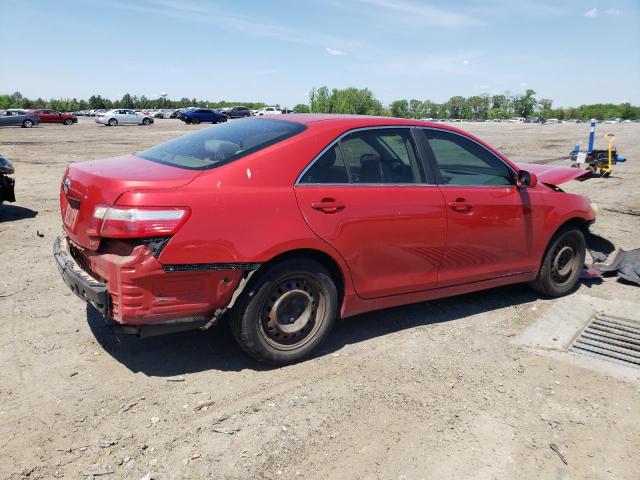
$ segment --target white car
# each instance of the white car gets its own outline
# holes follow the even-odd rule
[[[255,115],[259,116],[268,115],[278,115],[282,114],[282,112],[279,108],[270,106],[272,107],[266,107],[258,111]]]
[[[555,118],[551,118],[546,120],[546,124],[558,124],[560,123],[559,119]]]
[[[113,109],[98,115],[95,119],[96,123],[103,124],[107,126],[113,126],[125,124],[150,125],[154,121],[152,117],[148,115],[128,109]]]

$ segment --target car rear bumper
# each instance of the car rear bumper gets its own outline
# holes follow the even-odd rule
[[[106,284],[99,282],[86,273],[68,252],[67,242],[64,237],[59,237],[54,240],[53,247],[53,253],[56,264],[65,284],[81,299],[90,304],[106,317],[109,316],[109,308],[110,304]]]
[[[241,269],[198,269],[186,264],[179,267],[162,265],[146,245],[136,245],[127,254],[105,253],[86,250],[71,243],[63,236],[54,241],[53,251],[56,262],[65,282],[75,294],[98,309],[103,315],[121,325],[136,326],[182,321],[188,319],[211,319],[216,311],[223,309],[230,303],[236,288],[245,272]]]

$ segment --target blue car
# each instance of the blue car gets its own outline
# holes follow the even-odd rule
[[[224,122],[228,119],[226,115],[215,111],[210,109],[188,109],[181,112],[180,118],[187,124],[197,124],[205,122],[216,123]]]

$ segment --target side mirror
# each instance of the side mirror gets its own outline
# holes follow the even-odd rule
[[[537,184],[537,176],[533,173],[523,170],[519,170],[516,181],[516,185],[521,188],[534,188]]]

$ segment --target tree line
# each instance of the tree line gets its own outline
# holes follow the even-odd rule
[[[330,90],[324,86],[312,89],[309,95],[309,103],[297,105],[293,110],[317,113],[331,113],[381,115],[405,118],[416,118],[479,120],[504,119],[519,117],[529,118],[533,117],[586,120],[592,118],[602,120],[610,118],[640,119],[640,108],[629,103],[615,104],[598,104],[553,108],[553,100],[544,98],[537,99],[535,90],[529,89],[520,94],[505,93],[494,95],[485,94],[467,97],[454,96],[445,102],[439,103],[429,100],[407,99],[396,100],[385,106],[367,89],[351,88]]]
[[[93,95],[87,99],[52,99],[46,100],[41,98],[29,99],[18,92],[8,95],[0,95],[0,109],[17,108],[27,109],[48,108],[58,111],[70,112],[83,110],[98,109],[126,108],[131,109],[174,109],[195,106],[203,108],[221,108],[242,105],[250,109],[258,109],[267,106],[264,102],[238,102],[224,101],[212,102],[203,100],[191,99],[184,97],[178,100],[173,100],[162,97],[154,99],[150,99],[143,95],[139,97],[126,93],[121,99],[113,100],[97,95]]]
[[[430,100],[408,99],[396,100],[385,106],[369,89],[352,87],[341,89],[323,87],[311,89],[308,103],[295,105],[294,111],[298,112],[379,115],[406,118],[417,118],[479,120],[504,119],[515,117],[533,117],[586,120],[592,118],[600,120],[611,118],[640,120],[640,108],[629,103],[613,104],[595,104],[553,108],[553,100],[545,98],[537,99],[535,90],[529,89],[520,94],[505,93],[494,95],[454,96],[445,102],[439,103]],[[8,95],[0,95],[0,109],[15,108],[50,108],[54,110],[68,112],[82,110],[120,108],[144,109],[179,108],[191,106],[206,108],[219,108],[242,105],[250,109],[259,109],[268,105],[262,102],[238,102],[222,101],[214,102],[184,97],[178,100],[163,98],[150,99],[143,95],[139,97],[126,93],[121,99],[113,100],[95,94],[87,99],[29,99],[18,92]]]

